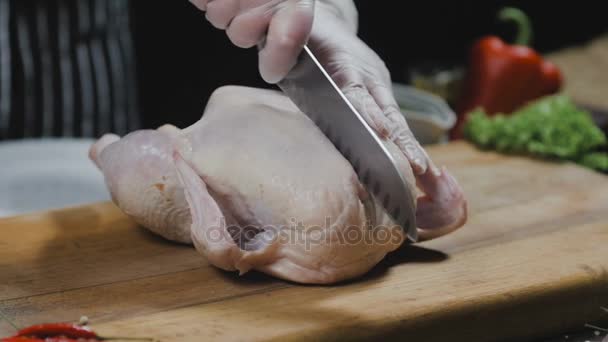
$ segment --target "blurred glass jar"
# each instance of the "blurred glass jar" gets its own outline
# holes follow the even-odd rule
[[[423,145],[444,143],[449,140],[449,132],[454,126],[457,118],[455,113],[443,98],[429,91],[420,89],[416,87],[397,83],[393,83],[393,90],[395,98],[415,137]]]
[[[450,66],[439,63],[430,63],[417,65],[410,68],[407,72],[408,83],[414,87],[434,94],[440,97],[446,101],[452,107],[458,98],[465,72],[464,68],[457,66]]]

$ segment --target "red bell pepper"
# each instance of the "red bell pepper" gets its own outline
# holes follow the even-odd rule
[[[451,133],[453,139],[462,138],[462,130],[468,113],[481,107],[489,116],[499,113],[509,114],[528,102],[543,96],[557,93],[561,88],[563,80],[560,70],[552,63],[543,59],[536,51],[526,45],[530,43],[532,34],[529,19],[522,11],[514,8],[505,8],[498,13],[501,20],[511,20],[517,22],[519,30],[515,44],[509,45],[496,36],[487,36],[480,39],[473,45],[469,59],[468,68],[464,81],[462,91],[455,108],[458,116],[457,123]]]

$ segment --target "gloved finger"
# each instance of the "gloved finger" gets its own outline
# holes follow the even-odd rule
[[[227,28],[234,17],[238,14],[239,8],[239,0],[214,0],[208,2],[206,6],[206,17],[209,22],[215,27],[222,30]]]
[[[389,131],[388,138],[393,141],[406,156],[410,162],[414,170],[415,174],[424,174],[429,166],[434,173],[438,172],[430,160],[429,156],[416,139],[413,134],[393,95],[392,89],[381,83],[371,81],[367,83],[370,93],[375,101],[381,109],[384,115],[389,121]]]
[[[269,6],[263,6],[254,8],[239,14],[234,18],[226,30],[226,32],[231,42],[235,45],[242,48],[250,48],[261,42],[268,29],[269,24],[272,17],[273,13],[266,8],[264,8]]]
[[[362,116],[366,123],[379,134],[381,138],[386,138],[389,133],[389,122],[384,115],[381,109],[366,89],[360,85],[355,85],[342,89],[343,93],[349,101]]]
[[[189,0],[190,2],[200,10],[202,11],[206,11],[206,9],[207,5],[210,0]]]
[[[292,0],[285,2],[278,6],[269,24],[265,45],[259,54],[259,68],[262,78],[267,82],[273,84],[278,82],[283,79],[296,63],[298,56],[309,37],[313,22],[314,8],[314,0]]]

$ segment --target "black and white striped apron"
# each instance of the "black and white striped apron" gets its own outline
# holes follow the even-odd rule
[[[107,132],[114,132],[120,134],[139,128],[134,49],[129,17],[129,0],[0,0],[0,140],[47,136],[94,137]]]

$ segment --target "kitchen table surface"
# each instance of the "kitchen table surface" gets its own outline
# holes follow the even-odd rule
[[[466,143],[453,143],[428,148],[436,163],[448,166],[461,183],[469,201],[470,217],[465,227],[451,235],[395,251],[363,278],[331,286],[304,286],[282,281],[254,272],[241,276],[215,269],[191,247],[168,242],[139,227],[109,202],[81,207],[0,219],[0,309],[6,318],[19,326],[52,321],[78,321],[83,314],[89,317],[92,326],[99,334],[155,338],[164,341],[236,340],[376,340],[380,339],[442,341],[448,338],[475,341],[502,339],[526,339],[583,328],[586,323],[602,324],[608,317],[602,307],[608,306],[608,177],[570,164],[555,164],[479,151]],[[0,337],[14,333],[9,324],[0,321]]]

